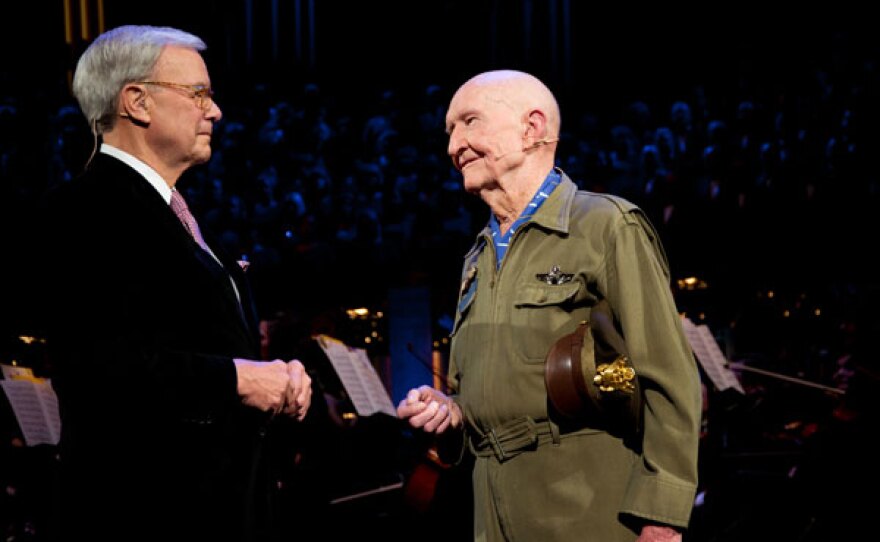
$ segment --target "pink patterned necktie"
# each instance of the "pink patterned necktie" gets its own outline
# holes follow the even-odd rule
[[[191,213],[183,197],[177,189],[172,191],[170,204],[171,208],[201,248],[207,252],[211,253],[211,251],[201,234],[199,227],[194,217]]]

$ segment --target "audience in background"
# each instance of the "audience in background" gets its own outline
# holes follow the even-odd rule
[[[629,103],[566,101],[560,144],[563,167],[588,190],[625,194],[648,212],[666,246],[674,278],[697,277],[697,286],[675,290],[678,307],[716,332],[728,356],[758,367],[833,386],[848,370],[856,374],[847,401],[773,378],[744,374],[749,393],[743,397],[709,394],[708,452],[712,473],[702,479],[703,512],[695,512],[691,536],[725,541],[760,533],[761,504],[817,479],[837,495],[849,491],[859,472],[835,476],[830,461],[847,456],[848,443],[863,442],[865,421],[873,419],[875,409],[860,398],[877,393],[876,357],[866,344],[878,318],[864,307],[867,293],[876,296],[878,270],[867,248],[880,194],[880,170],[873,156],[880,138],[876,93],[880,75],[872,58],[842,59],[861,69],[818,69],[800,76],[817,84],[696,86],[669,100],[650,99],[651,88]],[[236,256],[251,261],[249,272],[264,320],[294,310],[305,320],[335,307],[382,306],[388,286],[422,285],[432,289],[436,322],[450,322],[457,285],[458,263],[487,214],[478,202],[459,194],[460,183],[445,153],[441,111],[453,89],[441,86],[340,89],[331,82],[301,81],[298,86],[253,84],[237,104],[224,99],[226,116],[217,127],[212,162],[187,174],[185,197]],[[81,144],[90,139],[87,125],[71,112],[71,97],[58,95],[48,103],[19,94],[0,94],[0,249],[13,276],[22,239],[16,233],[47,186],[67,182],[81,170],[91,149]],[[41,518],[27,515],[41,500],[24,480],[29,472],[0,468],[0,527],[19,533]],[[19,354],[14,337],[32,332],[27,291],[13,288],[3,296],[7,309],[0,318],[3,355]],[[832,528],[831,508],[811,503],[804,510],[772,518],[785,534]],[[4,422],[0,459],[16,462],[22,451]],[[839,337],[858,306],[861,343],[854,347]],[[760,465],[754,454],[733,466],[730,451],[769,448]],[[758,486],[766,499],[747,504]]]

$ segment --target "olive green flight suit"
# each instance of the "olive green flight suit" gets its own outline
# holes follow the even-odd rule
[[[697,456],[702,384],[670,290],[668,264],[655,232],[640,209],[618,197],[580,191],[564,173],[562,181],[527,224],[514,234],[500,269],[496,270],[494,248],[488,226],[465,259],[458,308],[452,335],[449,381],[465,416],[471,451],[476,453],[473,481],[475,505],[475,540],[520,542],[593,540],[602,542],[635,540],[641,521],[684,527],[688,523],[697,484]],[[574,423],[555,418],[548,423],[548,399],[544,382],[544,360],[553,342],[589,317],[589,307],[602,298],[607,298],[619,323],[642,388],[644,409],[642,431],[615,431],[599,419]],[[555,266],[569,280],[550,285],[544,276]],[[537,443],[515,450],[526,435]]]

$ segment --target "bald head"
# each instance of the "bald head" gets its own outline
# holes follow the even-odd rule
[[[518,116],[527,116],[532,110],[540,110],[546,118],[547,128],[545,139],[551,139],[558,138],[561,121],[558,103],[552,93],[543,82],[528,73],[512,70],[497,70],[482,73],[473,77],[462,85],[456,94],[477,88],[481,89],[484,99],[510,109],[512,113]]]

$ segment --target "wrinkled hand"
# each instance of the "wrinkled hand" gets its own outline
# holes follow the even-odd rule
[[[284,411],[288,416],[295,417],[299,422],[303,420],[310,406],[312,393],[312,382],[303,365],[299,360],[292,360],[287,363],[287,367],[289,378],[289,382],[285,394],[285,400]]]
[[[416,389],[411,389],[405,398],[398,404],[397,413],[399,418],[408,420],[410,425],[415,428],[420,428],[429,433],[441,434],[449,427],[458,428],[462,421],[462,414],[460,408],[447,396],[441,392],[428,386],[422,386]]]
[[[644,525],[636,542],[681,542],[682,538],[681,533],[670,527],[662,525]]]
[[[287,363],[278,359],[268,362],[237,358],[233,360],[236,368],[237,378],[237,391],[244,404],[258,409],[262,411],[277,413],[281,411],[285,404],[286,392],[289,386],[290,377]]]

